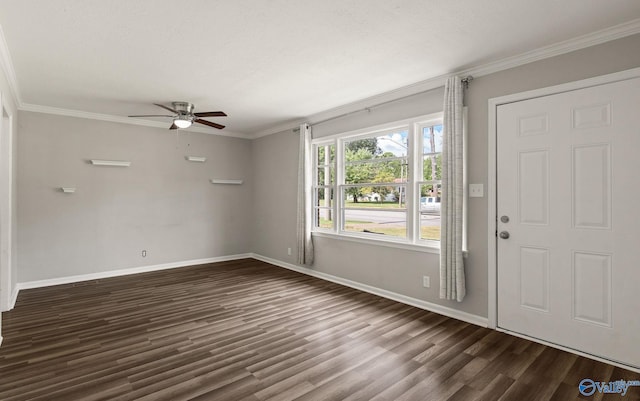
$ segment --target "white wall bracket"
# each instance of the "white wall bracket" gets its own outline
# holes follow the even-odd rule
[[[124,161],[106,160],[102,160],[92,159],[90,161],[92,165],[101,166],[109,166],[124,167],[128,167],[132,164],[131,163],[130,161]]]
[[[241,185],[243,182],[243,180],[229,179],[212,179],[210,180],[212,184],[217,184],[236,185]]]

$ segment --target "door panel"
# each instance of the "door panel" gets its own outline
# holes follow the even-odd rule
[[[536,225],[548,225],[549,215],[549,152],[547,149],[520,152],[518,156],[518,169],[519,173],[518,180],[518,210],[521,224]]]
[[[549,312],[549,252],[547,249],[527,247],[521,247],[520,252],[520,305],[543,312]]]
[[[589,323],[597,324],[602,326],[611,327],[611,310],[612,304],[611,281],[611,255],[585,252],[574,252],[573,259],[573,315],[574,319]]]
[[[611,209],[611,173],[610,144],[594,144],[574,147],[572,172],[573,178],[573,203],[572,207],[574,228],[585,229],[610,229]],[[599,188],[595,192],[594,188]]]
[[[497,144],[497,206],[498,216],[509,216],[508,222],[498,221],[498,232],[509,232],[508,238],[498,238],[498,327],[634,366],[640,367],[640,348],[637,344],[640,327],[640,299],[637,295],[640,291],[640,214],[638,207],[640,194],[640,78],[628,80],[497,106],[498,139]]]

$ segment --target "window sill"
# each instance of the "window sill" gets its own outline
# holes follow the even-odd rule
[[[355,235],[343,234],[338,234],[329,232],[317,231],[312,231],[312,236],[322,238],[328,238],[337,240],[341,240],[377,246],[382,246],[400,249],[404,249],[409,250],[427,253],[440,254],[440,248],[424,244],[413,244],[405,242],[386,240],[371,238],[366,238]],[[468,250],[463,250],[463,258],[468,258]]]
[[[330,232],[313,231],[312,236],[316,237],[355,242],[369,245],[390,247],[393,248],[403,249],[427,253],[440,254],[440,248],[426,245],[417,244],[413,244],[405,242],[388,240],[384,240],[372,238],[366,238],[355,235],[330,233]]]

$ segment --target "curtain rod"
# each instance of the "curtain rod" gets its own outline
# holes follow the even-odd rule
[[[419,92],[409,95],[394,99],[379,103],[360,109],[348,112],[335,116],[327,118],[323,120],[317,121],[313,123],[309,123],[310,126],[318,125],[334,120],[342,118],[347,116],[365,111],[370,112],[372,109],[398,101],[408,99],[408,98],[426,93],[437,88],[432,88],[427,90]],[[464,89],[468,89],[470,83],[474,78],[470,75],[460,79]],[[294,128],[293,130],[295,133],[299,132],[299,128]]]
[[[461,83],[463,84],[464,89],[468,89],[470,83],[474,78],[474,77],[470,75],[461,79]]]

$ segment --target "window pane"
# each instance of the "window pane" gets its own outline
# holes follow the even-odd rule
[[[372,181],[374,174],[371,165],[368,163],[358,163],[352,164],[345,165],[345,184],[352,184],[367,183]]]
[[[442,152],[442,125],[435,125],[437,126],[423,127],[423,154],[434,153],[438,153]]]
[[[440,216],[426,215],[421,214],[420,223],[420,239],[425,240],[440,241],[440,234],[441,230],[440,221]]]
[[[392,206],[399,208],[405,208],[406,194],[406,185],[395,186],[372,184],[365,186],[350,186],[343,188],[343,207],[352,208],[360,208],[364,207],[369,208],[381,207],[388,208]]]
[[[403,129],[376,136],[344,142],[345,174],[345,184],[376,183],[406,183],[409,175],[408,164],[408,130]]]
[[[379,150],[380,157],[406,157],[408,154],[408,130],[398,130],[398,131],[383,135],[377,136],[376,139]]]
[[[334,192],[333,188],[316,188],[314,195],[314,227],[329,229],[333,228],[335,219],[333,215],[334,196]]]
[[[315,199],[314,206],[319,207],[326,207],[331,208],[334,204],[334,192],[332,188],[317,188],[315,194]]]
[[[436,155],[424,156],[423,159],[423,180],[428,181],[442,180],[442,157],[441,153]]]
[[[327,165],[335,163],[335,145],[315,145],[315,151],[317,163],[319,165]]]
[[[324,208],[315,208],[313,218],[314,218],[314,222],[313,226],[316,228],[320,228],[331,229],[334,227],[335,220],[333,217],[333,210]]]
[[[420,239],[440,241],[441,213],[441,184],[421,184],[420,189]]]
[[[370,210],[366,211],[360,210],[344,209],[344,231],[351,232],[375,234],[392,237],[406,238],[406,210],[389,211],[379,210]]]
[[[406,157],[408,153],[408,130],[402,129],[381,135],[360,139],[350,140],[344,141],[344,151],[346,160],[360,160],[378,158],[401,157]]]
[[[441,200],[442,190],[440,182],[435,184],[421,184],[420,189],[421,205],[426,201],[422,198],[428,197],[429,198],[434,198],[428,200],[428,203],[440,203]]]
[[[317,167],[316,184],[319,185],[332,185],[335,181],[335,169],[334,165],[329,167]]]
[[[396,237],[406,238],[406,211],[405,204],[399,200],[404,198],[406,191],[406,186],[381,186],[377,187],[348,187],[344,188],[343,196],[344,214],[343,230],[348,232],[371,233]],[[380,192],[373,192],[374,188]]]
[[[314,156],[316,164],[317,165],[321,165],[325,164],[324,150],[324,146],[315,145],[314,148]]]
[[[406,183],[409,175],[409,171],[406,158],[398,159],[372,159],[364,161],[354,161],[345,165],[345,184],[351,184],[374,183]]]
[[[344,144],[345,160],[360,160],[377,158],[404,157],[408,155],[408,130],[402,129],[381,135],[360,139],[345,141]]]
[[[318,228],[329,229],[333,229],[335,220],[333,217],[333,209],[318,208],[314,208],[314,227]]]

